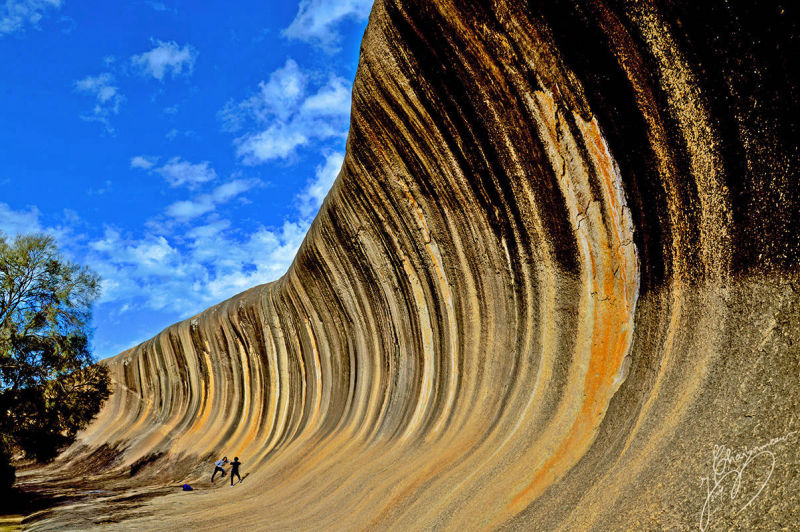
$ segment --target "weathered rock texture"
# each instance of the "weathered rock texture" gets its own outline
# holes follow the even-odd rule
[[[241,529],[554,529],[777,528],[798,524],[798,374],[798,212],[798,27],[794,6],[754,2],[512,1],[378,0],[365,33],[353,96],[352,122],[344,166],[290,269],[281,280],[249,290],[106,362],[113,375],[116,391],[98,418],[56,465],[35,475],[57,476],[102,463],[95,483],[106,488],[191,483],[207,488],[211,457],[239,455],[249,478],[235,490],[202,490],[159,497],[121,517],[104,515],[102,497],[34,517],[32,526],[85,526],[125,518],[121,527]],[[742,486],[731,500],[735,476],[713,477],[714,445],[740,452],[767,444],[748,462],[724,463],[718,447],[717,472],[741,471]]]

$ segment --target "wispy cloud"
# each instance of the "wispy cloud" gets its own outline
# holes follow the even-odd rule
[[[247,165],[253,165],[276,159],[284,159],[290,156],[298,146],[308,143],[310,130],[295,123],[280,123],[272,125],[260,132],[237,139],[237,155],[243,159],[243,163]]]
[[[341,139],[346,138],[351,96],[349,86],[343,78],[333,75],[313,92],[308,93],[311,77],[302,71],[294,60],[288,59],[284,66],[273,72],[267,81],[259,83],[259,91],[239,103],[230,102],[218,113],[224,129],[230,132],[246,132],[235,139],[237,154],[245,165],[254,165],[277,159],[286,159],[292,156],[298,147],[304,146],[315,140],[319,141],[337,137]]]
[[[74,252],[86,239],[86,235],[77,233],[76,230],[80,227],[85,227],[84,223],[75,212],[69,209],[65,209],[58,215],[49,217],[54,224],[46,224],[42,219],[42,213],[35,205],[16,210],[5,203],[0,203],[0,232],[11,238],[19,234],[44,233],[51,235],[57,240],[62,250],[72,257]]]
[[[157,163],[157,158],[153,158],[148,156],[139,155],[131,158],[130,163],[130,168],[138,168],[147,170],[153,167]]]
[[[300,202],[299,208],[302,216],[307,218],[315,214],[321,205],[325,197],[333,184],[341,169],[344,158],[344,154],[340,152],[334,152],[327,155],[323,164],[317,166],[314,179],[309,183],[304,191],[300,194],[298,198]]]
[[[186,222],[203,215],[213,212],[218,205],[226,203],[254,187],[260,184],[260,180],[250,179],[236,179],[216,187],[209,193],[199,195],[191,199],[179,201],[172,204],[166,209],[166,215],[180,222]]]
[[[0,203],[0,231],[9,237],[24,233],[37,232],[42,230],[39,220],[40,212],[37,207],[28,207],[27,210],[15,210],[5,203]]]
[[[150,0],[145,2],[147,5],[155,11],[160,12],[164,12],[169,10],[169,9],[163,2],[155,1],[150,1]]]
[[[173,235],[147,231],[137,236],[108,225],[101,236],[90,239],[75,233],[75,228],[87,225],[74,211],[65,210],[60,225],[51,227],[43,224],[41,211],[34,205],[17,210],[4,203],[0,203],[0,230],[8,237],[38,231],[47,232],[57,238],[62,249],[100,274],[103,288],[98,304],[113,304],[106,312],[163,311],[187,317],[255,285],[274,280],[281,276],[291,263],[308,229],[308,222],[285,222],[277,227],[257,226],[248,231],[237,228],[227,219],[214,215],[205,221]],[[218,186],[199,200],[218,205],[235,199],[248,190],[261,183],[257,180],[235,179]]]
[[[87,259],[103,278],[103,293],[99,302],[127,306],[126,310],[144,309],[176,312],[182,317],[187,317],[213,304],[255,285],[277,279],[289,266],[308,229],[308,225],[288,222],[277,228],[258,227],[252,233],[242,234],[232,229],[229,220],[220,219],[193,228],[184,234],[182,240],[149,233],[139,238],[134,238],[113,227],[106,227],[103,237],[91,242]]]
[[[330,53],[337,51],[342,36],[336,31],[337,25],[346,20],[365,20],[368,16],[374,0],[302,0],[299,5],[298,13],[290,25],[282,32],[285,37],[302,41],[315,45]]]
[[[61,4],[61,0],[5,0],[4,4],[0,6],[0,37],[9,34],[23,32],[27,26],[38,28],[38,24],[47,13],[54,9],[60,8]]]
[[[171,187],[186,186],[190,188],[195,188],[199,185],[214,180],[217,176],[216,171],[210,167],[210,162],[206,161],[198,163],[191,163],[178,157],[173,157],[155,171],[167,181]]]
[[[164,135],[166,139],[172,141],[178,137],[189,138],[197,138],[198,134],[193,130],[189,129],[185,130],[180,130],[176,128],[172,128]]]
[[[117,87],[110,84],[115,80],[110,73],[104,73],[96,76],[89,76],[76,82],[76,87],[79,91],[88,92],[95,95],[100,103],[114,102],[119,95]]]
[[[161,81],[167,76],[174,77],[184,74],[191,74],[197,57],[197,51],[190,45],[180,46],[176,43],[153,40],[155,47],[149,51],[131,57],[131,62],[134,67],[141,75],[153,77]],[[115,76],[108,71],[94,76],[91,75],[75,82],[75,91],[90,94],[95,97],[95,104],[90,113],[81,115],[82,120],[95,121],[104,124],[108,132],[114,133],[114,129],[111,124],[111,117],[119,113],[120,106],[125,100],[116,83]],[[106,56],[104,60],[106,67],[113,70],[116,59],[112,56]],[[166,112],[176,112],[178,106],[174,106]],[[117,67],[117,71],[125,71]]]
[[[110,122],[110,117],[119,113],[120,104],[124,101],[124,96],[120,94],[113,75],[109,73],[102,73],[95,76],[89,76],[75,82],[75,90],[79,92],[89,94],[95,96],[95,104],[90,113],[81,116],[82,119],[88,121],[96,121],[104,124],[109,132],[114,132]]]
[[[332,117],[349,115],[351,104],[351,91],[350,86],[343,78],[335,76],[331,76],[326,85],[305,100],[300,109],[300,113],[305,116],[322,117]]]
[[[173,78],[182,74],[191,74],[198,54],[195,48],[187,44],[181,47],[174,41],[166,42],[158,40],[154,40],[155,47],[149,51],[131,57],[131,62],[142,75],[148,75],[162,81],[167,74]]]
[[[251,120],[260,123],[266,122],[273,118],[286,120],[298,106],[305,94],[308,77],[293,59],[287,59],[284,66],[272,72],[267,80],[259,83],[259,91],[239,103],[229,102],[219,114],[223,124],[223,129],[229,132],[236,132],[240,130]]]
[[[87,189],[87,194],[92,195],[104,195],[108,193],[113,191],[113,182],[110,180],[105,180],[103,185],[96,187],[94,187]],[[72,218],[76,219],[77,215]]]
[[[166,213],[169,216],[180,221],[188,221],[197,217],[211,212],[214,208],[214,204],[210,199],[210,195],[202,195],[195,199],[191,200],[183,200],[173,203],[167,208]]]

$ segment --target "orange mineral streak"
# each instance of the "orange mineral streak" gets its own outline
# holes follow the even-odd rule
[[[594,198],[601,201],[606,214],[599,225],[593,224],[591,209],[582,210],[580,198],[585,196],[586,177],[565,172],[559,181],[572,214],[573,229],[589,246],[582,248],[584,273],[589,278],[590,293],[581,303],[581,307],[590,307],[592,318],[591,348],[584,381],[581,405],[569,429],[555,450],[533,474],[531,482],[510,499],[509,509],[519,512],[574,465],[592,443],[610,401],[620,384],[624,358],[630,350],[639,278],[638,261],[632,241],[632,227],[622,191],[621,178],[596,121],[587,122],[573,114],[581,135],[581,141],[589,153],[586,170],[601,181],[603,198]],[[565,133],[560,124],[559,111],[550,93],[540,92],[537,98],[542,111],[539,124],[547,134],[541,136],[550,142],[548,151],[555,157],[570,157],[571,150],[563,145]]]

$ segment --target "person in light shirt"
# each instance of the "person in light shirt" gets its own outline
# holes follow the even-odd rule
[[[211,478],[211,482],[214,482],[215,475],[219,472],[221,473],[221,476],[223,479],[226,473],[224,467],[228,462],[226,455],[223,459],[219,460],[215,463],[215,468]]]

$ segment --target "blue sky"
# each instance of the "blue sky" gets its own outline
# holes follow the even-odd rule
[[[349,122],[351,88],[357,65],[359,46],[373,0],[197,1],[0,0],[0,228],[7,236],[34,231],[52,233],[70,259],[88,265],[103,277],[103,293],[94,310],[94,345],[97,358],[111,356],[150,337],[170,325],[250,287],[279,278],[285,272],[341,165]]]

